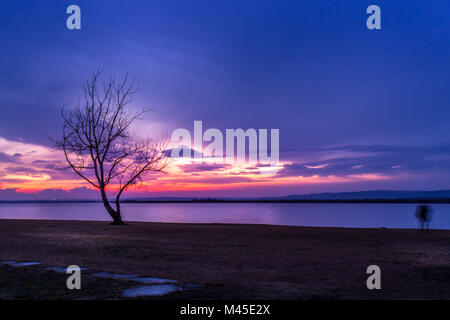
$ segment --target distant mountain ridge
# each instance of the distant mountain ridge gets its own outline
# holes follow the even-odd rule
[[[285,197],[281,197],[280,199],[289,200],[353,200],[376,199],[388,199],[392,200],[397,199],[450,199],[450,190],[422,191],[403,191],[381,190],[374,190],[372,191],[344,192],[330,193],[316,193],[312,194],[290,195]]]
[[[126,199],[125,201],[132,201],[179,202],[209,200],[238,201],[322,201],[326,201],[367,200],[377,200],[420,199],[424,200],[443,199],[450,199],[450,190],[422,191],[404,191],[382,190],[374,190],[370,191],[342,192],[330,193],[332,192],[292,195],[277,197],[168,197],[140,198]]]

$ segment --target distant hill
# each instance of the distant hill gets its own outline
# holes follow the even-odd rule
[[[388,200],[403,199],[450,199],[450,190],[424,191],[403,191],[381,190],[376,190],[372,191],[347,192],[329,193],[317,193],[313,194],[291,195],[285,197],[281,197],[280,199],[289,200],[349,200],[382,199],[390,199]]]
[[[397,200],[406,200],[406,202],[411,202],[423,200],[425,201],[442,200],[446,202],[450,202],[450,190],[424,191],[403,191],[381,190],[375,190],[373,191],[345,192],[304,194],[296,195],[290,195],[282,197],[229,197],[225,198],[217,197],[200,197],[196,198],[182,197],[168,197],[144,198],[126,199],[125,202],[298,202],[319,202],[323,201],[328,202],[339,201],[337,202],[355,201],[384,202],[382,201],[393,202]]]

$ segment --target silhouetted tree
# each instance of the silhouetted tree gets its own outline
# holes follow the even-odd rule
[[[131,124],[141,116],[147,110],[131,111],[127,107],[131,101],[132,96],[136,91],[133,81],[128,81],[126,76],[121,82],[116,82],[114,78],[110,76],[106,82],[99,83],[101,71],[98,71],[88,78],[83,89],[83,98],[81,103],[79,98],[76,107],[69,111],[62,109],[61,114],[64,122],[62,138],[56,141],[56,146],[63,151],[68,164],[67,168],[71,168],[75,173],[100,191],[102,201],[114,224],[124,224],[121,216],[120,197],[129,187],[141,183],[144,174],[153,171],[161,171],[167,166],[167,158],[164,151],[167,145],[166,138],[158,141],[152,139],[136,140],[131,137],[129,131]],[[107,188],[115,192],[115,208],[111,205],[107,195]]]

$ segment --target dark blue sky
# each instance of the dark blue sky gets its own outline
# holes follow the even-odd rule
[[[421,176],[382,186],[398,188],[448,188],[450,149],[450,59],[450,2],[446,0],[420,1],[323,1],[250,1],[246,0],[208,1],[15,1],[5,0],[0,6],[0,137],[13,141],[20,141],[49,146],[48,134],[55,135],[61,126],[58,110],[62,105],[71,106],[86,77],[99,66],[119,76],[127,72],[138,81],[140,90],[135,99],[136,105],[155,108],[146,117],[142,131],[152,127],[169,131],[179,127],[191,128],[194,120],[202,120],[206,128],[280,128],[281,160],[292,162],[303,170],[305,163],[319,164],[326,162],[330,174],[346,174],[352,166],[363,165],[367,173],[390,174],[393,168]],[[66,7],[71,4],[79,4],[82,14],[82,29],[77,31],[66,30]],[[371,3],[381,6],[382,30],[366,29],[366,9]],[[287,168],[283,174],[294,171],[295,166]]]

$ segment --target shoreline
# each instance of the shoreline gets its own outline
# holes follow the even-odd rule
[[[202,204],[203,203],[259,203],[263,204],[268,203],[283,203],[290,204],[294,203],[305,204],[328,204],[354,204],[398,204],[419,204],[423,203],[434,204],[450,204],[450,199],[446,198],[440,198],[434,199],[426,198],[422,199],[418,198],[394,199],[384,199],[346,199],[340,200],[336,199],[310,200],[275,200],[260,200],[256,199],[252,200],[212,199],[173,200],[139,200],[125,199],[120,201],[120,203],[142,204],[163,203],[171,204],[184,203]],[[104,203],[100,200],[0,200],[0,204],[24,204],[28,203],[32,204],[37,203],[54,204],[69,203]],[[114,203],[114,200],[110,200],[109,203]]]
[[[124,227],[134,224],[159,224],[195,226],[250,226],[273,227],[302,228],[331,229],[365,230],[395,230],[402,231],[400,230],[409,231],[414,230],[418,231],[418,228],[392,228],[381,226],[383,227],[365,227],[319,226],[295,225],[272,224],[254,223],[211,223],[207,222],[203,223],[199,222],[175,222],[153,221],[146,221],[124,220],[125,224]],[[0,221],[22,221],[39,222],[43,221],[48,222],[90,222],[106,224],[111,224],[111,219],[105,218],[105,220],[87,220],[65,219],[45,219],[23,218],[0,218]],[[450,229],[430,228],[430,231],[450,231]]]

